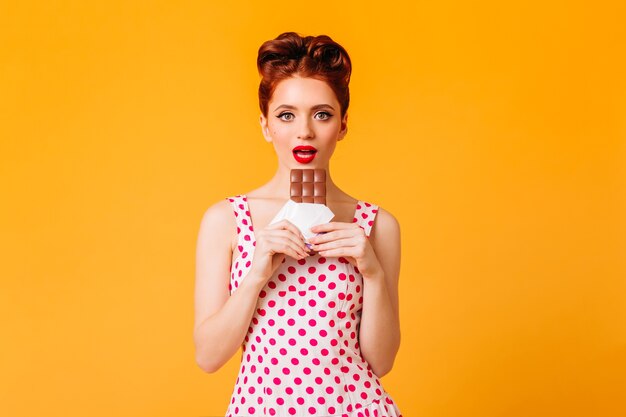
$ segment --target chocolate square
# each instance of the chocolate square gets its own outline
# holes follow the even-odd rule
[[[323,169],[291,169],[290,199],[296,202],[305,203],[326,204],[326,171]]]

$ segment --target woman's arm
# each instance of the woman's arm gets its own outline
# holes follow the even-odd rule
[[[375,276],[364,276],[363,303],[359,334],[359,340],[361,353],[377,376],[381,377],[391,371],[400,343],[400,335],[398,289],[401,252],[400,229],[398,222],[390,213],[379,207],[376,220],[370,236],[370,242],[383,271]]]
[[[245,278],[231,297],[229,293],[230,265],[232,258],[231,242],[236,225],[232,206],[226,199],[210,207],[205,213],[201,222],[197,243],[196,258],[195,309],[194,339],[197,365],[206,372],[215,372],[235,354],[241,345],[248,330],[255,309],[259,294],[264,285],[263,281],[251,276]]]

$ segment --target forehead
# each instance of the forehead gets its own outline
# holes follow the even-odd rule
[[[278,83],[270,101],[274,105],[271,108],[281,104],[290,104],[299,107],[309,107],[320,104],[329,104],[335,106],[339,105],[337,99],[333,91],[327,83],[321,80],[312,78],[290,77]]]

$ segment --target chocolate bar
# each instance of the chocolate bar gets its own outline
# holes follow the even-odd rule
[[[326,171],[323,169],[291,169],[290,199],[299,203],[310,203],[326,205]],[[305,243],[311,255],[317,253],[311,249],[311,243]]]
[[[290,197],[293,201],[301,203],[309,203],[322,204],[326,205],[326,173],[325,169],[291,169],[291,176]]]

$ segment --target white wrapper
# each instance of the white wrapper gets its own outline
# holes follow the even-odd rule
[[[290,199],[286,203],[276,215],[270,223],[271,224],[286,219],[295,225],[301,232],[306,240],[317,235],[309,230],[313,226],[321,224],[328,223],[335,215],[326,205],[314,203],[298,203]]]

